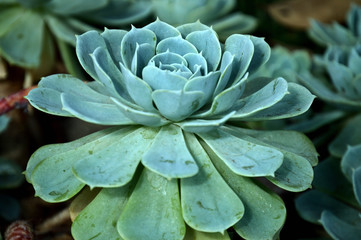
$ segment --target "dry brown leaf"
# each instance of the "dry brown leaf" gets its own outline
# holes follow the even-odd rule
[[[290,0],[288,1],[283,1],[275,4],[271,4],[268,8],[270,15],[278,22],[284,25],[292,28],[301,29],[305,29],[309,27],[309,19],[312,18],[322,22],[327,23],[335,21],[343,22],[346,14],[351,4],[354,3],[361,4],[361,0]]]
[[[91,190],[87,187],[82,190],[82,191],[72,202],[69,208],[70,216],[71,220],[74,221],[74,220],[81,211],[95,198],[98,193],[99,193],[100,189],[96,188],[96,189]]]

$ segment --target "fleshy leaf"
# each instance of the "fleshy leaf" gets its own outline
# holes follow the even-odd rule
[[[302,191],[310,187],[313,179],[313,170],[310,161],[315,161],[312,158],[309,160],[303,155],[309,156],[315,153],[317,163],[317,154],[312,144],[303,141],[305,140],[310,141],[304,136],[307,139],[302,139],[302,136],[297,136],[298,132],[276,131],[260,131],[244,129],[228,126],[221,128],[239,138],[249,142],[274,149],[280,151],[283,155],[283,163],[277,170],[273,176],[269,176],[266,178],[279,187],[291,191],[297,192]],[[293,141],[300,145],[299,149],[298,148],[291,144]],[[305,152],[300,153],[299,150],[300,149]],[[254,137],[250,137],[247,132],[251,135]],[[289,140],[289,143],[286,141]]]
[[[240,98],[245,88],[247,80],[248,74],[246,74],[243,79],[242,79],[236,84],[226,89],[217,95],[213,100],[211,107],[207,111],[197,114],[191,117],[202,118],[223,113],[230,109],[234,104],[236,100]]]
[[[197,67],[200,66],[200,70],[202,74],[203,73],[202,75],[207,75],[208,73],[207,61],[206,60],[200,53],[188,53],[183,56],[187,61],[188,63],[188,67],[194,74],[197,70]]]
[[[197,231],[189,227],[188,227],[186,231],[186,235],[184,239],[182,240],[230,240],[230,238],[226,230],[224,233],[213,233],[203,232]]]
[[[275,194],[271,192],[267,192],[264,188],[250,178],[246,178],[236,174],[229,169],[213,150],[210,149],[207,144],[201,142],[202,146],[207,152],[218,171],[244,204],[245,212],[241,220],[235,224],[234,228],[238,234],[247,239],[277,239],[286,217],[286,209],[281,199]]]
[[[145,28],[150,30],[154,32],[157,38],[157,42],[159,42],[164,39],[171,37],[179,36],[180,34],[180,33],[177,29],[170,25],[158,19],[156,21],[149,24],[144,27]]]
[[[153,104],[152,95],[151,97],[152,90],[148,84],[146,82],[139,78],[135,75],[128,69],[124,67],[124,65],[120,63],[121,70],[123,75],[126,88],[130,96],[134,101],[137,104],[143,108],[148,111],[155,111]]]
[[[250,39],[252,42],[254,46],[254,51],[251,62],[247,71],[250,73],[251,73],[255,72],[258,68],[269,60],[271,52],[271,48],[270,47],[264,40],[264,38],[262,38],[251,36]]]
[[[125,186],[116,188],[103,188],[93,201],[80,213],[72,224],[71,231],[74,238],[79,239],[91,239],[95,240],[114,239],[120,239],[120,237],[116,227],[116,223],[128,199],[128,197],[135,184],[131,183]]]
[[[182,131],[178,126],[172,125],[166,125],[168,126],[163,126],[151,145],[147,150],[143,156],[142,161],[143,165],[155,172],[169,179],[174,178],[178,178],[189,177],[195,175],[198,171],[198,167],[188,149],[186,145]]]
[[[139,124],[147,126],[160,126],[164,125],[168,123],[168,121],[156,113],[152,113],[133,108],[133,107],[128,105],[123,101],[119,99],[112,98],[110,99],[115,102],[118,107],[123,113],[124,115],[133,121]]]
[[[121,42],[125,35],[126,35],[127,31],[123,30],[115,29],[108,30],[110,29],[105,28],[104,32],[100,34],[102,36],[104,40],[114,63],[117,63],[122,62],[121,53]]]
[[[75,95],[67,93],[62,93],[61,95],[62,109],[82,120],[92,123],[106,125],[132,125],[136,123],[125,116],[113,102],[109,98],[109,103],[98,102],[80,98]],[[93,100],[97,100],[96,98]]]
[[[359,204],[361,204],[361,167],[357,167],[359,168],[355,169],[352,177],[353,187],[356,198]]]
[[[237,101],[235,106],[236,114],[232,117],[237,118],[241,118],[256,112],[270,107],[278,102],[287,94],[288,86],[287,81],[282,78],[277,78],[268,84],[258,91],[248,96]]]
[[[154,90],[162,89],[173,90],[182,90],[187,81],[187,79],[181,76],[174,72],[163,70],[154,66],[146,66],[143,70],[142,76],[144,81],[149,84],[150,87]]]
[[[189,133],[185,135],[187,144],[189,147],[191,152],[200,168],[198,174],[192,177],[181,179],[181,199],[183,215],[185,222],[194,229],[207,232],[222,232],[233,225],[241,219],[244,212],[244,208],[242,202],[238,197],[218,173],[208,156],[194,135]]]
[[[43,37],[45,29],[44,25],[44,21],[41,15],[34,11],[28,10],[24,11],[19,9],[17,14],[19,17],[12,23],[10,28],[8,28],[6,32],[1,35],[0,39],[0,43],[1,55],[10,63],[29,68],[39,67],[41,56],[43,44]]]
[[[306,192],[299,196],[296,200],[296,207],[298,211],[302,218],[306,220],[314,223],[318,223],[321,217],[322,212],[327,211],[331,212],[338,217],[350,223],[361,225],[361,220],[359,216],[359,211],[326,194],[316,190],[312,190]]]
[[[279,151],[272,148],[261,146],[234,136],[221,130],[217,129],[212,132],[206,133],[200,133],[198,134],[207,144],[225,163],[231,170],[237,174],[250,177],[263,176],[274,176],[275,171],[280,167],[283,161],[283,154]]]
[[[95,153],[90,154],[89,156],[79,160],[73,164],[73,171],[76,177],[81,181],[85,183],[92,188],[95,187],[119,187],[128,183],[132,178],[144,152],[146,151],[157,133],[157,129],[144,127],[122,135],[115,141],[106,146],[101,150]]]
[[[342,157],[346,151],[347,150],[347,146],[351,146],[356,145],[361,143],[361,114],[359,114],[349,120],[348,121],[342,129],[338,136],[333,140],[329,146],[329,150],[332,155],[338,157]]]
[[[350,224],[344,221],[333,214],[329,211],[324,211],[321,216],[320,222],[321,220],[321,222],[328,234],[330,234],[334,239],[357,240],[361,238],[361,234],[360,225],[356,226]]]
[[[158,43],[158,44],[156,48],[156,52],[157,54],[168,51],[176,53],[182,56],[183,56],[188,53],[198,53],[197,48],[191,44],[191,43],[186,40],[184,40],[181,36],[177,36],[175,37],[171,37],[164,39]]]
[[[108,2],[107,0],[101,0],[94,2],[90,3],[86,1],[82,0],[74,1],[68,1],[65,3],[61,0],[54,0],[50,1],[46,1],[45,6],[45,7],[53,12],[54,12],[61,15],[65,14],[67,15],[76,14],[104,7]]]
[[[187,36],[191,33],[197,31],[202,31],[209,30],[209,27],[201,23],[199,22],[201,21],[197,21],[197,22],[185,24],[181,25],[177,27],[177,30],[181,33],[182,37],[186,39]]]
[[[177,123],[184,131],[188,132],[199,133],[204,132],[208,132],[215,129],[219,127],[232,117],[235,113],[235,111],[233,111],[219,119],[205,120],[207,119],[201,119],[187,120]]]
[[[120,216],[117,224],[117,228],[122,238],[129,239],[170,239],[179,240],[183,239],[186,230],[181,213],[181,208],[180,204],[177,180],[175,179],[169,181],[161,176],[146,169],[144,169],[137,184]]]
[[[86,157],[99,151],[119,137],[120,134],[130,130],[127,128],[120,129],[118,128],[110,128],[70,143],[45,146],[34,153],[29,162],[27,170],[27,178],[30,180],[34,187],[37,195],[49,202],[58,202],[67,200],[76,194],[83,188],[84,184],[75,177],[72,172],[72,166],[76,161]]]
[[[144,43],[148,43],[154,50],[157,41],[156,36],[153,32],[149,30],[144,28],[140,29],[133,27],[124,37],[121,42],[121,54],[124,66],[125,65],[129,70],[131,67],[131,65],[133,57],[135,52],[136,47],[136,43],[140,45]]]
[[[217,96],[220,92],[224,90],[229,82],[232,73],[234,57],[229,51],[225,51],[223,54],[220,68],[221,74],[220,78],[218,82],[215,90],[213,96]]]
[[[250,64],[255,51],[253,43],[250,37],[245,35],[236,34],[231,36],[226,40],[225,45],[225,51],[227,51],[234,55],[234,60],[232,73],[233,79],[238,79],[242,77],[246,72],[249,67]]]
[[[289,94],[286,94],[284,98],[272,106],[261,111],[259,111],[249,116],[241,119],[244,120],[252,121],[267,120],[279,119],[288,118],[300,115],[305,112],[309,109],[315,97],[304,87],[295,83],[288,83],[288,88]]]
[[[217,68],[221,59],[221,57],[222,53],[220,44],[217,36],[215,32],[211,29],[206,29],[208,30],[200,31],[196,31],[191,33],[187,35],[186,40],[187,40],[191,43],[197,48],[198,52],[201,52],[205,59],[207,60],[208,66],[209,71],[215,71]]]
[[[361,153],[361,145],[358,145],[354,146],[348,146],[346,151],[342,158],[341,165],[342,172],[343,172],[347,179],[351,182],[352,182],[352,180],[354,172],[357,168],[361,167],[361,157],[360,159]]]
[[[177,91],[165,90],[155,90],[152,95],[154,102],[158,109],[161,114],[165,117],[173,121],[180,121],[186,118],[201,107],[200,103],[203,97],[204,99],[204,92],[198,91],[186,92],[182,90]]]

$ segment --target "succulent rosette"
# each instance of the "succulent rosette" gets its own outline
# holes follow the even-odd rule
[[[361,25],[360,21],[361,13],[361,7],[355,4],[352,4],[350,9],[348,12],[346,17],[347,27],[335,22],[331,24],[327,24],[321,23],[316,20],[311,20],[310,24],[311,24],[309,31],[308,30],[309,35],[314,41],[323,46],[333,45],[342,46],[340,45],[348,46],[352,46],[360,42],[361,38]]]
[[[214,30],[218,33],[220,39],[224,40],[229,36],[236,33],[248,33],[256,28],[257,22],[254,17],[238,12],[229,13],[235,8],[236,2],[235,0],[205,0],[199,1],[177,0],[151,0],[154,13],[162,20],[175,26],[192,22],[199,20],[206,25],[212,25]]]
[[[306,220],[316,224],[321,224],[329,235],[334,239],[343,240],[356,240],[361,238],[361,222],[360,218],[361,194],[361,145],[357,145],[348,148],[340,163],[339,159],[331,158],[321,162],[315,169],[314,189],[299,196],[296,200],[296,207],[302,217]]]
[[[289,191],[301,191],[309,188],[313,175],[312,166],[317,163],[317,154],[312,144],[305,136],[297,132],[277,131],[266,132],[238,127],[243,121],[287,118],[301,114],[309,108],[314,97],[306,88],[281,78],[271,79],[262,78],[248,81],[247,77],[267,61],[270,55],[270,48],[262,38],[238,34],[230,36],[223,45],[219,42],[216,32],[211,28],[198,22],[182,25],[176,28],[158,20],[142,28],[133,28],[129,31],[106,29],[102,34],[92,30],[78,37],[76,51],[81,65],[95,81],[86,83],[69,75],[53,75],[42,79],[38,87],[30,92],[27,98],[35,108],[51,114],[78,118],[93,123],[114,126],[69,143],[44,146],[33,154],[27,166],[26,177],[34,186],[36,195],[49,202],[67,201],[87,185],[91,188],[101,188],[100,192],[78,216],[73,223],[72,232],[76,239],[183,239],[186,235],[191,239],[228,239],[227,234],[221,234],[232,225],[238,234],[247,239],[271,239],[277,237],[285,219],[286,212],[282,199],[261,185],[254,177],[265,177],[274,184]]]
[[[45,68],[49,65],[54,62],[55,50],[55,43],[58,46],[63,59],[67,64],[68,70],[71,72],[75,65],[71,54],[76,41],[75,34],[80,34],[90,30],[94,30],[98,26],[122,26],[142,20],[150,14],[151,10],[151,6],[148,1],[116,0],[101,0],[93,1],[79,0],[75,1],[67,0],[0,0],[0,56],[4,57],[8,62],[26,68]]]

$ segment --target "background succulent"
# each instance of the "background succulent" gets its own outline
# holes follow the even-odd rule
[[[176,0],[151,0],[154,13],[162,20],[168,23],[176,26],[200,20],[203,24],[212,25],[213,29],[218,33],[221,40],[225,40],[229,35],[237,33],[247,33],[253,30],[256,26],[256,19],[251,16],[243,14],[239,12],[230,13],[236,4],[236,0],[204,0],[198,1]]]
[[[48,68],[53,64],[55,52],[54,47],[54,39],[59,47],[63,58],[67,65],[69,71],[76,72],[74,68],[76,65],[72,58],[72,54],[73,50],[68,48],[75,45],[75,35],[94,29],[89,23],[96,24],[96,26],[112,26],[127,25],[140,20],[147,16],[151,11],[151,7],[148,1],[114,0],[84,1],[85,0],[73,1],[47,0],[42,1],[36,0],[0,0],[0,7],[1,16],[0,23],[0,55],[5,58],[8,62],[26,68]]]
[[[319,44],[324,46],[331,45],[339,45],[352,46],[360,42],[361,38],[361,23],[360,25],[361,9],[359,5],[353,4],[350,9],[348,13],[346,18],[347,24],[347,28],[336,22],[331,25],[321,23],[315,20],[311,20],[311,26],[309,30],[309,35],[313,40]]]
[[[239,127],[243,121],[277,119],[286,118],[304,113],[310,106],[314,97],[306,88],[294,83],[289,83],[282,78],[269,79],[265,78],[248,80],[247,77],[267,61],[270,55],[270,48],[262,38],[237,34],[230,36],[222,47],[214,30],[198,22],[182,25],[176,28],[158,20],[142,28],[132,28],[129,32],[122,30],[106,30],[102,33],[90,31],[78,37],[76,51],[80,62],[87,72],[96,81],[87,83],[68,75],[53,75],[42,79],[37,89],[32,90],[27,97],[31,104],[39,110],[56,115],[74,117],[93,123],[105,125],[116,125],[69,143],[44,146],[33,154],[27,166],[26,179],[33,184],[37,195],[49,202],[67,201],[87,185],[91,188],[102,188],[99,193],[74,221],[72,232],[75,239],[116,239],[120,236],[125,239],[183,239],[188,224],[187,234],[199,236],[208,231],[208,238],[217,237],[232,225],[238,234],[247,239],[268,239],[277,237],[285,219],[285,208],[281,199],[260,184],[254,177],[265,177],[274,184],[289,191],[302,191],[310,186],[313,176],[312,168],[317,162],[317,154],[313,146],[305,136],[297,132],[275,131],[259,131]]]
[[[340,159],[330,158],[320,163],[315,170],[315,177],[313,185],[316,188],[303,194],[296,200],[296,206],[301,216],[306,220],[323,226],[327,232],[333,239],[344,240],[353,240],[360,239],[361,235],[360,207],[361,205],[361,188],[360,184],[361,180],[361,145],[349,147],[340,164]]]

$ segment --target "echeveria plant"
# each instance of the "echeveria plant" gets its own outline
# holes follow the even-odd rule
[[[346,19],[348,28],[345,27],[336,22],[330,25],[321,23],[315,20],[311,20],[311,26],[308,32],[310,36],[313,40],[319,44],[324,46],[331,45],[335,45],[339,46],[343,45],[348,46],[352,46],[360,42],[361,38],[361,7],[355,4],[353,4],[350,9],[347,15]]]
[[[218,33],[221,40],[225,40],[229,35],[237,33],[247,33],[253,30],[256,26],[256,20],[254,17],[240,13],[241,12],[230,13],[235,6],[236,2],[235,0],[203,0],[199,1],[179,0],[151,0],[154,13],[162,20],[168,23],[176,26],[200,20],[203,24],[212,25],[213,29]]]
[[[360,217],[361,197],[361,145],[349,147],[340,164],[339,159],[331,158],[321,162],[315,170],[314,190],[309,191],[301,195],[296,201],[296,206],[300,214],[304,219],[317,224],[321,224],[327,232],[333,239],[342,240],[356,240],[361,238],[361,221]]]
[[[251,78],[264,77],[281,77],[291,82],[298,82],[298,75],[311,70],[311,59],[308,53],[304,50],[299,50],[291,51],[284,47],[280,46],[275,46],[272,50],[269,60],[259,68],[256,72],[252,74]]]
[[[94,23],[101,27],[105,26],[118,26],[133,23],[142,19],[150,13],[151,7],[149,1],[115,0],[101,0],[93,1],[79,0],[75,1],[69,0],[0,0],[0,55],[5,58],[8,62],[27,68],[34,68],[43,67],[52,62],[54,57],[53,35],[59,47],[63,58],[69,58],[69,46],[75,46],[75,34],[80,34],[95,28],[87,23]],[[71,69],[71,63],[67,64]]]
[[[360,113],[361,109],[361,72],[360,68],[361,64],[361,45],[357,44],[353,47],[348,47],[330,46],[322,58],[316,58],[320,69],[317,74],[313,75],[309,73],[301,74],[302,83],[323,101],[333,106],[334,109],[342,110],[347,120],[342,126],[341,130],[337,137],[333,140],[329,146],[330,153],[334,156],[338,157],[342,157],[346,150],[348,145],[354,145],[361,144],[361,117]]]
[[[286,209],[281,199],[257,181],[254,177],[264,177],[279,187],[291,191],[302,191],[309,187],[313,177],[312,167],[317,163],[317,153],[308,139],[300,133],[283,131],[258,131],[240,127],[243,121],[287,118],[301,114],[309,108],[314,97],[307,89],[294,83],[289,83],[282,78],[249,80],[246,78],[267,61],[270,55],[270,46],[261,38],[238,34],[230,36],[222,47],[215,31],[211,28],[198,22],[182,25],[176,28],[158,20],[142,28],[132,28],[129,32],[122,30],[106,30],[102,33],[90,31],[78,37],[76,51],[81,65],[96,81],[87,83],[68,75],[53,75],[42,79],[37,89],[32,90],[27,97],[31,104],[39,110],[52,114],[79,118],[92,123],[115,126],[98,132],[69,143],[44,146],[33,154],[27,166],[26,177],[36,190],[36,195],[49,202],[61,202],[71,198],[87,185],[91,188],[102,188],[97,196],[75,219],[72,229],[73,236],[78,239],[124,239],[183,239],[187,230],[187,236],[193,236],[197,239],[229,238],[220,234],[232,226],[238,234],[247,239],[276,239],[285,219]]]

